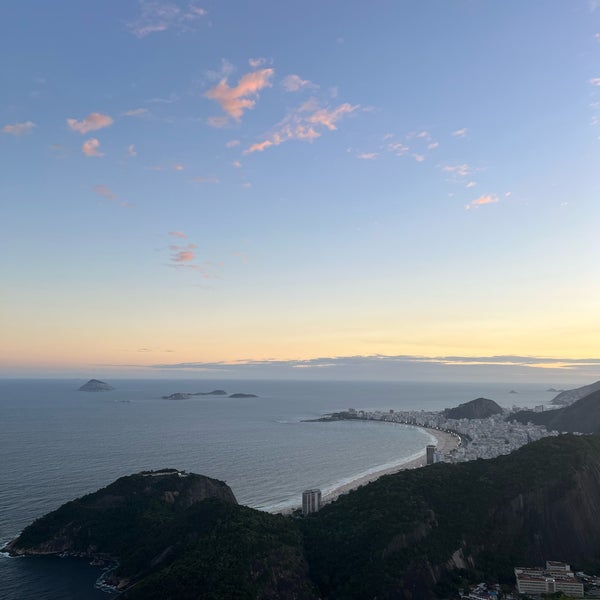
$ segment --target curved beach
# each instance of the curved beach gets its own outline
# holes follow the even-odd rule
[[[323,494],[322,503],[326,504],[334,501],[340,496],[375,480],[384,475],[396,473],[402,470],[418,468],[425,465],[425,456],[426,450],[424,449],[416,458],[389,467],[385,467],[379,470],[374,471],[343,484]],[[433,443],[441,454],[445,454],[456,448],[459,444],[459,440],[456,436],[441,430],[419,427],[421,429],[431,436]]]

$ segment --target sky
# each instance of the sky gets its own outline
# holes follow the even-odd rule
[[[600,204],[600,2],[596,0],[353,0],[225,2],[216,0],[60,0],[56,2],[5,0],[0,28],[0,252],[0,377],[252,377],[400,379],[522,379],[589,383],[600,378],[600,280],[598,276]]]

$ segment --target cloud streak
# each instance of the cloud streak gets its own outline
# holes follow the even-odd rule
[[[138,38],[143,38],[150,34],[173,29],[180,31],[190,31],[194,30],[199,20],[208,13],[194,1],[184,3],[155,0],[139,0],[140,14],[136,19],[127,25],[130,32]]]
[[[70,117],[66,120],[69,128],[73,131],[83,134],[110,126],[114,121],[110,116],[95,112],[96,113],[91,113],[83,119],[79,121]]]
[[[206,92],[204,96],[217,102],[228,116],[238,121],[240,120],[246,110],[254,108],[259,91],[272,85],[270,80],[274,73],[274,70],[270,68],[260,70],[248,73],[241,78],[236,86],[232,87],[229,86],[226,78],[222,79],[217,85]]]
[[[252,145],[242,153],[249,154],[256,152],[262,152],[268,148],[279,145],[290,140],[297,140],[310,142],[322,136],[323,130],[333,131],[337,129],[337,122],[345,116],[357,110],[359,106],[345,103],[333,108],[322,108],[317,105],[315,100],[311,100],[293,111],[278,124],[272,134],[265,139]]]
[[[117,196],[110,188],[103,184],[97,184],[92,187],[93,191],[98,195],[112,201],[117,199]]]
[[[2,132],[8,134],[18,137],[31,133],[36,126],[36,124],[31,121],[24,122],[12,124],[7,124],[2,128]]]

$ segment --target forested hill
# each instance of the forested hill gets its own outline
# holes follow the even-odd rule
[[[27,529],[9,549],[33,552],[47,547],[48,540],[60,538],[65,527],[94,523],[102,533],[98,539],[89,539],[84,554],[92,557],[102,549],[121,558],[116,577],[128,589],[122,598],[153,600],[205,598],[220,599],[377,599],[449,597],[468,578],[513,582],[512,569],[516,564],[541,565],[547,559],[568,561],[579,569],[599,569],[600,522],[600,437],[567,435],[542,439],[507,456],[456,464],[441,463],[388,476],[348,494],[314,515],[301,519],[272,515],[237,505],[229,499],[212,497],[176,507],[163,493],[131,521],[121,520],[138,505],[125,495],[125,502],[112,506],[105,493],[101,502],[69,503],[42,520],[43,527],[37,526],[34,541]],[[120,523],[119,534],[114,530],[116,514]]]
[[[523,423],[529,422],[540,425],[544,425],[549,431],[591,433],[600,434],[600,389],[563,408],[550,410],[539,413],[531,411],[521,411],[509,417]]]

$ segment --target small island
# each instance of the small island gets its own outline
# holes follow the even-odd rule
[[[93,392],[110,391],[114,390],[114,387],[102,381],[96,379],[92,379],[77,389],[79,390],[77,391]]]
[[[188,399],[197,396],[226,396],[227,392],[225,390],[218,389],[208,392],[197,392],[193,393],[185,392],[179,392],[168,395],[162,397],[163,399],[178,400]]]
[[[235,393],[230,395],[229,394],[229,398],[257,398],[258,396],[254,394],[246,393]]]

